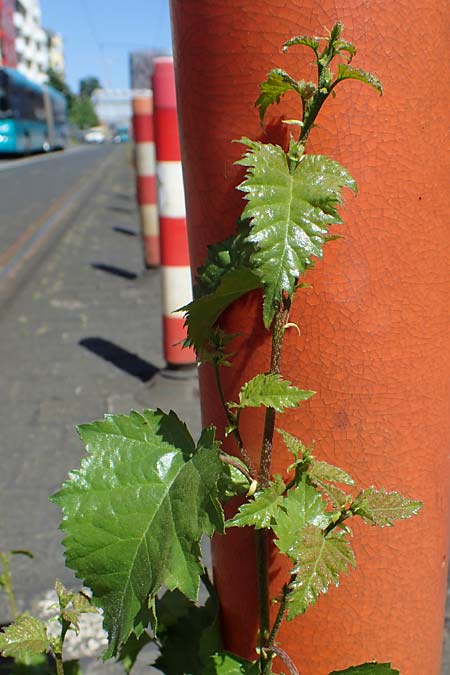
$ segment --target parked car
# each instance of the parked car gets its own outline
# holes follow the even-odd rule
[[[91,128],[84,133],[84,141],[87,143],[105,143],[105,132],[101,129],[95,128]]]

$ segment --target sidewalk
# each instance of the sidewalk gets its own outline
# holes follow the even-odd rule
[[[42,604],[58,577],[69,587],[78,583],[64,566],[61,534],[58,530],[60,511],[48,501],[48,496],[56,490],[72,468],[77,468],[84,451],[74,428],[77,424],[101,418],[105,412],[127,413],[134,408],[160,407],[165,410],[172,408],[184,419],[195,438],[200,432],[198,389],[195,369],[179,378],[163,371],[159,272],[143,270],[137,213],[135,205],[133,175],[123,147],[119,147],[98,193],[83,204],[73,225],[53,250],[33,278],[0,315],[0,361],[2,365],[2,389],[0,395],[0,421],[2,432],[0,439],[0,518],[1,550],[28,548],[37,556],[34,562],[18,556],[14,561],[14,576],[20,610],[30,609],[42,611]],[[122,668],[112,663],[104,664],[94,658],[102,649],[102,635],[93,632],[89,643],[77,648],[84,655],[83,672],[90,675],[123,673]],[[450,674],[450,615],[448,611],[446,653],[441,675]],[[134,673],[147,672],[151,653],[146,653]],[[2,596],[0,603],[0,623],[9,619],[7,607]]]

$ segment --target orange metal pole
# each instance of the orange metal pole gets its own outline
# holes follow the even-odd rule
[[[383,98],[356,82],[345,83],[325,108],[312,135],[309,151],[324,153],[344,163],[361,187],[357,199],[349,198],[345,213],[344,240],[332,243],[308,279],[314,288],[297,294],[292,319],[301,327],[301,338],[293,331],[287,335],[282,371],[299,386],[319,392],[302,410],[280,416],[276,422],[308,443],[314,439],[319,456],[350,471],[360,482],[395,489],[424,502],[422,515],[383,532],[362,525],[355,527],[354,543],[358,566],[302,617],[287,625],[280,636],[282,647],[293,657],[303,675],[325,675],[334,670],[370,660],[389,661],[405,675],[438,675],[440,666],[449,534],[450,357],[449,170],[447,115],[450,108],[448,24],[449,4],[434,0],[360,3],[354,0],[215,0],[172,0],[174,49],[191,258],[194,270],[204,259],[207,244],[230,235],[244,203],[235,188],[243,174],[234,164],[242,149],[229,141],[243,136],[276,140],[280,137],[280,116],[292,117],[294,111],[288,102],[270,110],[267,131],[262,130],[253,104],[258,94],[257,85],[271,68],[281,65],[298,78],[313,79],[311,56],[307,49],[281,54],[280,45],[294,34],[323,34],[338,18],[344,22],[346,38],[356,43],[359,53],[353,63],[378,74],[385,86]],[[214,542],[213,558],[227,648],[253,658],[257,624],[252,533],[232,532]],[[232,369],[224,369],[226,399],[236,399],[241,383],[269,366],[269,344],[260,320],[260,299],[255,293],[226,313],[225,328],[242,335]],[[203,423],[224,423],[210,370],[201,368]],[[260,451],[259,414],[243,413],[243,439],[254,456]],[[275,594],[286,577],[286,569],[274,553],[271,564],[271,588]],[[279,446],[272,470],[283,473],[289,459]]]

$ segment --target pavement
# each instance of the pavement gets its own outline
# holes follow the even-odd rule
[[[13,572],[19,609],[46,615],[56,577],[68,586],[78,586],[71,572],[64,567],[58,508],[48,501],[48,496],[56,491],[71,469],[77,468],[84,451],[75,431],[76,424],[102,418],[104,413],[127,413],[132,409],[160,407],[166,410],[173,408],[187,423],[195,438],[200,430],[199,395],[195,368],[179,374],[166,369],[162,353],[159,271],[144,269],[139,234],[138,216],[134,199],[134,180],[126,149],[119,146],[112,153],[98,186],[92,176],[92,188],[71,216],[65,233],[53,243],[45,258],[0,309],[0,355],[2,386],[0,393],[0,421],[2,432],[0,439],[0,551],[26,547],[34,552],[35,560],[15,557]],[[113,663],[102,664],[98,657],[105,643],[99,624],[88,620],[83,640],[73,640],[68,656],[82,656],[83,672],[89,675],[122,673],[122,668]],[[450,600],[447,612],[445,653],[441,675],[450,675]],[[136,675],[144,671],[154,655],[150,649],[143,654],[136,668]],[[11,618],[5,598],[0,595],[0,624]]]

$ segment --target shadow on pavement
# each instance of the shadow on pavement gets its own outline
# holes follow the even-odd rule
[[[128,351],[108,340],[98,337],[88,337],[79,341],[79,345],[108,362],[113,364],[117,368],[138,379],[142,382],[149,382],[160,370],[151,363]]]
[[[115,232],[129,236],[137,236],[137,232],[127,228],[118,226],[115,226],[111,229]]]
[[[107,210],[112,211],[117,213],[121,213],[129,215],[129,214],[134,212],[135,209],[130,207],[112,205],[107,207],[106,206]]]
[[[91,263],[91,267],[97,270],[117,276],[126,279],[131,280],[135,280],[139,276],[135,273],[125,269],[110,265],[101,263]]]

